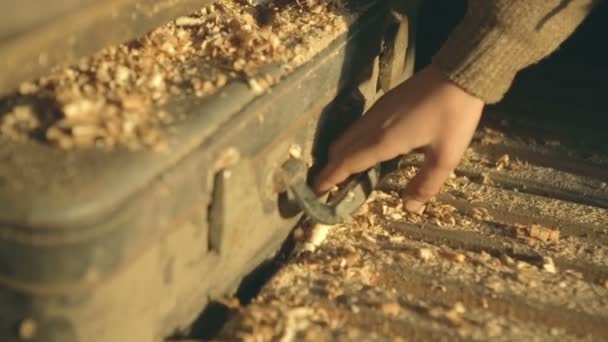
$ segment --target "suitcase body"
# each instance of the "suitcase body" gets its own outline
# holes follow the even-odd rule
[[[408,21],[390,27],[391,5],[385,2],[377,2],[352,23],[350,28],[303,66],[289,73],[277,67],[265,71],[281,79],[268,93],[257,96],[242,82],[231,82],[215,95],[205,98],[179,97],[169,103],[171,113],[183,114],[184,118],[170,128],[169,153],[87,150],[64,151],[34,142],[16,143],[0,136],[0,158],[4,165],[0,171],[0,301],[0,341],[59,341],[63,342],[162,341],[164,337],[186,329],[211,299],[233,293],[243,276],[274,255],[301,216],[299,212],[285,209],[281,186],[276,183],[276,173],[295,150],[310,165],[321,161],[329,140],[373,102],[380,86],[388,88],[397,83],[396,75],[411,74],[413,47],[408,48]]]

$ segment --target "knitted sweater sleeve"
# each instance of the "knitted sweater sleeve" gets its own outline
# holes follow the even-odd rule
[[[508,90],[517,72],[526,67],[537,62],[550,54],[575,30],[591,10],[593,0],[469,0],[467,11],[463,20],[451,34],[446,42],[435,56],[433,62],[454,82],[470,93],[482,99],[487,103],[497,103]]]

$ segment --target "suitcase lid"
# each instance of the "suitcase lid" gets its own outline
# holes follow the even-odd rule
[[[185,219],[195,225],[207,226],[210,176],[219,165],[222,148],[236,146],[243,158],[261,153],[279,137],[295,132],[284,132],[285,128],[314,122],[302,119],[320,114],[344,86],[351,85],[378,55],[383,32],[377,29],[385,20],[388,8],[387,2],[379,2],[375,8],[365,12],[352,24],[348,33],[340,33],[309,62],[291,72],[274,66],[260,72],[281,80],[264,96],[259,96],[243,82],[232,81],[216,94],[206,98],[176,96],[166,110],[180,119],[168,129],[170,153],[164,154],[147,151],[131,152],[121,149],[108,152],[97,150],[64,151],[37,142],[17,143],[0,137],[0,159],[6,167],[0,169],[0,260],[0,285],[7,285],[16,290],[40,295],[71,294],[81,290],[87,291],[121,269],[152,243],[158,243],[158,237],[179,226],[175,223]],[[262,167],[258,176],[262,177],[273,171]],[[161,199],[147,200],[154,195],[162,195]],[[290,154],[285,146],[285,159]],[[183,176],[195,177],[191,181]]]
[[[127,201],[129,196],[140,190],[198,146],[234,114],[238,112],[256,96],[243,82],[232,82],[213,96],[201,99],[192,97],[178,99],[169,105],[168,111],[181,119],[166,130],[169,147],[168,152],[155,152],[147,150],[130,151],[125,148],[118,148],[108,151],[98,149],[66,150],[33,141],[19,142],[0,136],[0,156],[3,166],[0,170],[0,220],[3,224],[38,229],[76,228],[97,223]]]
[[[119,148],[109,151],[93,149],[67,151],[32,141],[21,143],[10,141],[5,137],[0,136],[0,159],[3,163],[0,173],[0,223],[33,229],[72,228],[93,225],[102,221],[111,213],[125,203],[131,195],[145,188],[150,182],[191,152],[233,115],[239,112],[257,96],[244,82],[233,81],[213,95],[202,99],[191,95],[175,95],[165,110],[177,120],[167,129],[169,153],[158,153],[145,150],[134,152]],[[279,79],[290,71],[278,66],[271,66],[257,71],[261,74],[271,74],[272,78]],[[382,16],[385,11],[371,11],[376,16]],[[349,39],[350,34],[342,35]]]
[[[212,2],[212,0],[190,0],[174,1],[169,5],[160,3],[156,0],[119,0],[105,1],[83,0],[56,0],[50,1],[28,0],[2,0],[0,4],[0,54],[2,58],[0,65],[0,94],[8,92],[20,83],[40,76],[56,65],[75,61],[81,57],[89,55],[108,45],[118,44],[142,35],[155,27],[175,18],[195,11]]]

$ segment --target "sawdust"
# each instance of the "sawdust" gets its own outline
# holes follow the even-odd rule
[[[278,80],[260,71],[265,67],[275,65],[291,70],[306,62],[345,29],[352,16],[339,1],[306,1],[284,0],[258,2],[227,0],[206,7],[197,12],[162,26],[139,39],[122,45],[109,47],[71,66],[60,69],[34,82],[23,83],[15,93],[0,100],[0,112],[6,112],[2,119],[0,132],[8,137],[20,140],[31,138],[41,139],[63,149],[96,147],[101,148],[126,147],[130,149],[151,148],[157,152],[168,149],[165,128],[177,119],[161,108],[178,95],[203,97],[211,95],[235,79],[244,80],[257,96],[265,92]]]
[[[555,242],[559,241],[560,237],[560,233],[559,229],[546,227],[538,224],[533,224],[528,226],[515,224],[515,233],[516,237],[521,238],[530,238],[545,242]]]
[[[32,319],[26,319],[22,321],[21,321],[19,325],[19,338],[24,341],[33,340],[36,336],[38,328],[37,322]]]
[[[28,138],[29,133],[39,128],[40,124],[39,120],[30,106],[24,105],[18,105],[13,108],[11,112],[6,113],[2,118],[0,125],[0,132],[4,135],[16,140],[24,140]]]
[[[425,336],[425,341],[438,332],[442,336],[459,336],[466,339],[485,339],[499,337],[506,339],[542,339],[547,330],[535,322],[528,322],[517,318],[526,309],[517,307],[515,317],[499,315],[503,307],[496,307],[495,296],[506,296],[518,301],[522,298],[529,298],[539,305],[572,305],[571,298],[576,298],[576,309],[601,315],[603,303],[597,301],[602,292],[571,272],[557,272],[551,258],[545,258],[539,266],[505,255],[495,256],[485,252],[454,249],[413,240],[387,225],[379,224],[370,226],[358,218],[352,222],[332,227],[323,243],[313,253],[297,255],[268,283],[252,305],[236,313],[217,340],[271,340],[284,338],[307,341],[321,340],[395,340],[399,337]],[[454,301],[453,293],[457,293],[461,287],[477,291],[475,295]],[[556,330],[552,334],[568,341],[572,335],[566,330]],[[291,310],[303,310],[296,320],[287,312]],[[363,210],[365,216],[376,214]]]
[[[332,340],[392,340],[413,335],[422,340],[457,339],[545,340],[549,339],[572,340],[608,334],[601,321],[608,318],[605,308],[608,295],[603,268],[608,259],[608,248],[595,242],[588,234],[601,238],[608,221],[605,209],[514,191],[459,175],[450,178],[441,195],[427,204],[421,215],[404,212],[399,191],[417,173],[417,166],[404,163],[402,169],[387,177],[381,191],[376,191],[350,222],[332,227],[313,253],[301,255],[293,259],[264,288],[256,303],[257,309],[281,304],[329,308],[327,319],[333,327],[320,335],[297,335],[302,340],[321,338]],[[469,153],[464,163],[477,163],[486,169],[517,170],[522,173],[534,165],[514,162],[515,158]],[[220,339],[229,341],[235,331],[242,331],[241,319],[250,315],[247,308],[235,317]],[[450,241],[450,232],[467,232],[469,240]],[[248,336],[254,336],[265,329],[251,323]],[[497,131],[492,133],[498,145],[508,137]],[[496,247],[486,248],[485,240],[497,241]],[[585,261],[586,268],[575,269],[570,266]],[[432,227],[446,236],[426,233]],[[276,317],[275,326],[284,324],[284,318]],[[560,173],[544,179],[550,181],[560,177]],[[588,278],[598,271],[597,281]]]

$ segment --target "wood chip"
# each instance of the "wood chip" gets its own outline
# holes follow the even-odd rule
[[[265,92],[265,90],[264,88],[259,81],[254,78],[251,78],[247,80],[250,88],[254,94],[259,95]]]
[[[362,238],[368,242],[372,244],[376,244],[377,242],[377,240],[366,232],[363,232],[361,235]]]
[[[434,258],[434,255],[433,251],[427,248],[421,248],[417,250],[417,257],[422,260],[424,261],[428,261]]]
[[[381,305],[381,309],[384,314],[391,316],[395,316],[399,314],[401,310],[401,307],[399,303],[395,302],[386,302]]]
[[[216,299],[216,301],[229,308],[234,310],[240,308],[241,306],[239,299],[235,297],[230,297],[232,298],[220,298]]]
[[[484,128],[483,131],[483,135],[481,139],[481,144],[484,145],[492,145],[497,144],[503,141],[504,139],[504,134],[501,132],[488,128]]]
[[[460,314],[464,314],[466,311],[466,309],[463,303],[460,302],[456,302],[453,307],[453,308],[451,309]]]
[[[328,234],[331,227],[330,225],[320,224],[315,224],[311,231],[309,239],[303,246],[303,250],[313,252],[324,242]]]
[[[504,154],[496,161],[495,165],[495,169],[498,171],[502,170],[504,168],[509,168],[511,160],[508,154]]]
[[[289,154],[292,158],[297,159],[301,159],[303,155],[302,148],[300,145],[296,144],[292,144],[289,148]]]
[[[455,253],[448,251],[443,250],[442,252],[441,250],[441,255],[445,258],[451,261],[453,261],[459,263],[463,263],[466,261],[466,257],[464,254],[460,253]]]
[[[40,122],[38,118],[31,107],[27,105],[19,105],[14,107],[11,111],[7,113],[1,118],[0,125],[0,132],[5,135],[16,140],[25,140],[26,138],[40,127]]]
[[[38,91],[38,89],[39,89],[37,85],[31,82],[23,82],[19,87],[19,93],[22,95],[29,95],[34,93]]]
[[[472,213],[472,217],[477,220],[482,221],[490,221],[494,218],[489,214],[488,208],[479,207],[477,208],[473,208]]]
[[[515,266],[516,264],[515,260],[508,255],[504,254],[503,253],[500,257],[500,260],[507,266]]]
[[[550,273],[556,273],[557,271],[556,267],[552,258],[548,257],[543,257],[543,270]]]
[[[32,319],[24,319],[19,325],[19,338],[24,341],[33,340],[36,336],[37,330],[37,326],[36,322]]]
[[[241,157],[240,152],[237,148],[233,147],[227,147],[219,152],[215,158],[213,164],[213,169],[217,171],[217,170],[221,170],[229,168],[235,165],[240,161]]]
[[[560,229],[545,227],[537,224],[533,224],[529,226],[515,225],[515,233],[516,237],[521,238],[529,238],[544,242],[555,242],[559,241],[560,237]]]
[[[198,17],[181,17],[175,20],[175,24],[178,26],[199,26],[205,23],[205,22],[204,18]]]

